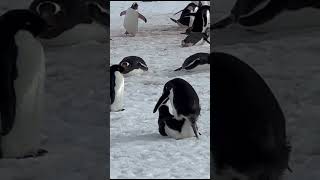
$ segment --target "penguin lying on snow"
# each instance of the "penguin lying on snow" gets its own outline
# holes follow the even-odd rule
[[[200,114],[201,107],[200,109],[199,99],[197,94],[191,85],[186,81],[180,78],[176,78],[167,82],[164,87],[162,95],[159,99],[153,111],[154,114],[158,110],[160,106],[166,103],[169,99],[170,101],[173,112],[173,117],[170,116],[164,105],[161,112],[159,112],[159,116],[163,116],[169,120],[165,120],[165,132],[170,136],[178,139],[196,136],[198,139],[198,134],[197,121]],[[168,121],[172,122],[169,126]],[[163,119],[158,121],[164,121]]]
[[[183,40],[181,42],[181,46],[184,47],[188,47],[197,45],[201,45],[205,43],[206,41],[209,45],[210,44],[209,37],[210,36],[206,33],[196,32],[189,32],[188,36]],[[209,30],[208,33],[210,33]]]
[[[181,10],[174,14],[175,15],[181,12],[182,12],[179,19],[177,20],[176,20],[172,18],[170,18],[172,21],[176,23],[180,26],[192,27],[194,19],[194,16],[190,16],[187,14],[192,13],[193,13],[197,11],[198,10],[198,6],[194,3],[192,3],[194,2],[190,3],[182,10]]]
[[[134,2],[131,7],[130,7],[126,10],[121,12],[120,15],[120,16],[125,15],[124,22],[124,27],[126,30],[125,35],[130,34],[134,36],[135,36],[138,30],[138,18],[142,19],[146,24],[147,20],[142,14],[141,14],[137,11],[138,9],[138,4],[135,2]]]
[[[118,65],[112,65],[110,68],[110,89],[111,107],[111,111],[123,111],[123,101],[124,83],[124,79],[122,73],[125,69],[122,66]]]
[[[47,27],[46,22],[36,14],[28,10],[11,10],[0,16],[0,34],[1,38],[0,45],[0,82],[1,86],[0,91],[1,100],[0,102],[1,124],[0,154],[1,158],[23,158],[40,156],[48,152],[40,148],[41,132],[40,134],[43,109],[45,70],[45,57],[42,45],[35,38],[45,31]]]
[[[209,54],[207,53],[195,53],[187,58],[184,62],[181,67],[173,71],[179,71],[184,69],[185,70],[190,70],[200,66],[206,65],[206,67],[209,63]]]
[[[213,87],[212,106],[212,115],[211,140],[212,154],[214,165],[214,174],[213,178],[217,180],[228,179],[237,179],[241,180],[245,177],[251,180],[279,180],[284,171],[288,168],[289,155],[290,149],[286,137],[286,131],[285,118],[280,106],[271,90],[258,73],[248,65],[232,55],[218,52],[212,52],[209,57],[211,61],[213,75],[210,80]]]
[[[146,71],[148,71],[148,68],[144,60],[141,58],[137,56],[130,56],[123,58],[123,60],[118,64],[121,65],[124,69],[124,71],[122,73],[127,76],[133,75],[140,74]]]

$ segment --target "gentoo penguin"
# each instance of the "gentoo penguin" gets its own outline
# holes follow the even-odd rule
[[[123,101],[124,83],[124,79],[122,73],[125,69],[122,66],[118,65],[112,65],[110,68],[110,87],[111,107],[111,111],[123,111]]]
[[[182,120],[176,120],[173,115],[169,112],[169,108],[167,105],[163,104],[159,107],[159,114],[158,123],[159,129],[158,127],[159,133],[163,136],[169,136],[176,139],[180,139],[185,138],[194,137],[194,133],[191,126],[190,125],[189,121],[186,121],[184,117]]]
[[[187,58],[184,62],[181,67],[175,70],[175,71],[179,71],[184,69],[185,70],[191,70],[196,68],[197,67],[205,65],[208,66],[209,62],[209,54],[207,53],[195,53]]]
[[[237,23],[244,26],[255,26],[263,24],[271,20],[275,17],[282,12],[286,10],[293,11],[291,10],[296,10],[308,7],[315,8],[320,8],[320,2],[315,0],[308,1],[290,0],[286,1],[272,0],[237,0],[230,13],[231,14],[224,18],[213,24],[211,28],[214,29],[224,28],[232,24]]]
[[[184,27],[184,26],[188,27],[192,27],[194,19],[194,16],[190,16],[186,14],[193,13],[194,13],[198,10],[198,6],[194,3],[192,3],[194,2],[190,3],[182,10],[181,10],[174,14],[175,15],[181,12],[180,18],[177,20],[176,20],[172,18],[170,18],[173,22],[177,23],[179,26]]]
[[[38,14],[49,24],[50,28],[48,28],[46,32],[41,35],[42,41],[45,45],[58,45],[73,44],[78,43],[82,41],[92,40],[103,41],[105,40],[105,34],[108,33],[110,16],[109,11],[109,3],[103,0],[80,0],[82,1],[74,0],[35,0],[30,4],[29,9]]]
[[[40,148],[41,132],[40,134],[43,109],[45,71],[45,57],[42,45],[35,38],[47,29],[47,25],[43,19],[29,10],[22,10],[18,9],[8,11],[0,17],[0,34],[1,38],[0,47],[0,79],[1,89],[0,93],[1,99],[0,105],[1,119],[1,158],[22,158],[39,156],[44,154],[48,151]]]
[[[213,178],[217,180],[231,179],[270,180],[279,180],[284,171],[288,168],[289,154],[290,150],[286,135],[286,130],[285,117],[277,100],[271,90],[261,76],[253,69],[248,65],[236,57],[225,53],[218,52],[212,52],[209,57],[213,66],[211,68],[213,75],[210,80],[213,87],[211,99],[212,103],[212,112],[211,117],[213,126],[211,128],[211,142],[214,173]]]
[[[127,76],[129,76],[144,73],[142,72],[148,71],[148,68],[144,60],[141,58],[137,56],[130,56],[123,58],[123,60],[118,64],[121,65],[124,69],[124,71],[122,73]]]
[[[208,33],[194,32],[189,32],[186,38],[181,41],[181,46],[184,47],[188,47],[196,45],[201,45],[205,43],[206,41],[209,45],[210,44],[209,37],[207,34]],[[209,31],[206,32],[210,33]]]
[[[167,82],[164,87],[162,95],[155,106],[153,113],[155,113],[161,105],[166,103],[169,99],[170,101],[174,118],[179,121],[185,121],[182,129],[180,135],[183,135],[179,138],[187,137],[191,137],[189,135],[193,133],[198,138],[197,120],[200,113],[201,107],[200,109],[199,99],[197,94],[193,87],[186,81],[180,78],[176,78]]]
[[[123,25],[126,30],[125,35],[130,34],[134,36],[135,36],[138,30],[138,18],[142,19],[146,24],[147,20],[143,15],[138,12],[138,4],[135,2],[134,2],[131,7],[130,7],[126,10],[121,12],[120,15],[120,16],[125,15],[124,21]]]
[[[198,10],[194,13],[189,13],[185,15],[192,16],[194,16],[194,21],[192,26],[191,29],[192,32],[199,32],[206,33],[206,30],[207,32],[209,28],[210,30],[210,6],[206,5],[201,5]]]

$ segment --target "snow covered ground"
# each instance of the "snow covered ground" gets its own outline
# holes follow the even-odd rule
[[[253,67],[267,82],[275,94],[283,110],[287,120],[287,133],[293,147],[291,155],[290,165],[294,173],[286,172],[285,180],[314,180],[320,178],[320,124],[319,120],[320,116],[320,63],[319,59],[320,55],[320,23],[314,22],[314,26],[301,22],[296,22],[295,27],[289,27],[261,33],[246,31],[236,26],[231,27],[228,29],[213,32],[214,36],[214,50],[229,53],[238,57]],[[320,16],[305,16],[307,23],[310,18],[319,20]],[[297,19],[290,17],[285,23],[292,24]],[[303,16],[303,13],[298,16]],[[302,13],[302,11],[295,13]]]
[[[43,130],[44,138],[43,147],[50,152],[43,157],[17,160],[13,159],[0,159],[0,180],[7,180],[77,180],[102,179],[107,177],[108,167],[108,132],[106,125],[109,118],[106,107],[109,85],[107,78],[106,66],[109,67],[107,44],[105,43],[93,41],[87,41],[70,46],[52,47],[46,47],[45,50],[47,60],[46,65],[47,70],[46,89],[46,109]],[[0,6],[0,14],[9,9],[27,7],[30,1],[13,1],[1,1]]]
[[[110,151],[110,168],[111,178],[205,178],[210,178],[210,105],[210,77],[209,68],[191,72],[174,72],[173,70],[181,66],[184,60],[189,56],[198,52],[209,52],[211,47],[207,44],[185,48],[181,48],[181,40],[186,37],[179,32],[185,32],[169,19],[173,14],[186,6],[189,1],[175,2],[138,2],[140,13],[146,17],[148,22],[139,21],[139,33],[134,37],[124,37],[125,30],[122,25],[124,17],[119,16],[120,12],[131,6],[132,2],[111,2],[111,22],[110,31],[111,35],[110,48],[110,64],[118,64],[124,57],[132,55],[138,56],[144,59],[150,70],[142,75],[125,77],[124,104],[125,111],[119,112],[111,112],[110,125],[111,126],[110,133],[111,138]],[[178,140],[161,136],[158,131],[158,112],[154,114],[152,112],[155,105],[162,92],[164,84],[177,76],[186,80],[194,87],[200,98],[201,111],[201,115],[198,122],[199,130],[202,134],[199,139],[193,138]]]

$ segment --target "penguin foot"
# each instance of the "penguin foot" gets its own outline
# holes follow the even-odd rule
[[[48,151],[44,149],[39,149],[35,152],[31,152],[21,157],[16,158],[19,159],[23,159],[30,158],[34,158],[38,157],[43,156],[48,153]]]

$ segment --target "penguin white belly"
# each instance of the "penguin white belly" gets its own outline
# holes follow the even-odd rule
[[[122,109],[123,107],[123,100],[124,84],[124,80],[123,75],[119,72],[117,71],[115,72],[116,80],[114,89],[115,93],[115,98],[113,104],[111,104],[111,111],[118,111]]]
[[[141,69],[135,69],[131,71],[126,74],[123,75],[126,77],[137,75],[140,75],[144,73],[145,71]]]
[[[44,82],[45,78],[45,58],[42,45],[27,31],[18,31],[15,37],[16,44],[18,48],[17,65],[18,73],[18,77],[15,81],[16,101],[16,116],[13,128],[8,135],[4,136],[2,142],[2,146],[3,156],[6,158],[10,158],[21,157],[35,153],[40,148],[41,133],[40,133],[43,109]]]
[[[123,24],[125,29],[126,29],[127,32],[133,35],[135,35],[138,30],[138,17],[139,15],[137,11],[132,9],[133,8],[130,8],[126,10],[126,14],[124,20],[124,24]]]
[[[193,137],[195,136],[189,120],[185,120],[185,121],[182,127],[181,132],[180,132],[176,130],[170,129],[166,124],[165,128],[165,131],[168,136],[176,139],[181,139],[186,138]]]

